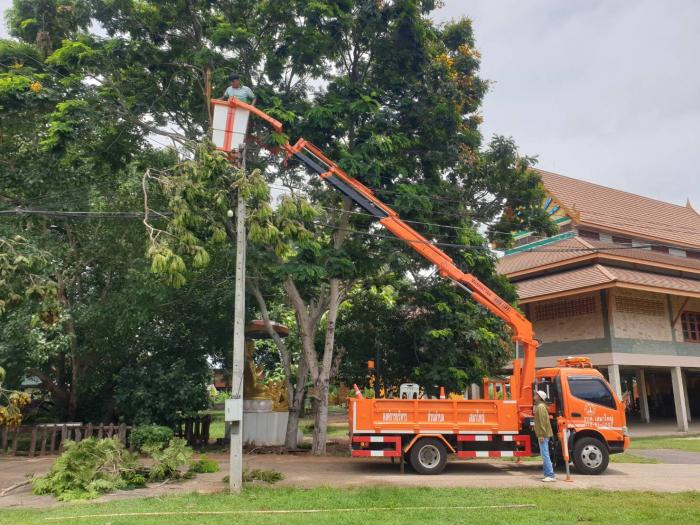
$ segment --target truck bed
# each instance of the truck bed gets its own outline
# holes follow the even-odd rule
[[[418,434],[422,433],[443,434],[517,434],[519,430],[519,422],[517,410],[517,402],[513,400],[478,400],[448,399],[444,400],[432,399],[409,400],[403,399],[364,399],[350,398],[348,405],[349,428],[352,434]]]

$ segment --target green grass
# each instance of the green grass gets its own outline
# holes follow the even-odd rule
[[[211,415],[212,418],[210,426],[210,435],[209,433],[210,440],[214,440],[218,438],[223,438],[225,434],[224,410],[208,410],[200,412],[200,415],[204,415],[206,414]]]
[[[682,437],[670,436],[663,436],[647,437],[633,438],[630,447],[632,449],[675,449],[694,452],[700,452],[700,435],[696,434]]]
[[[410,523],[446,525],[469,523],[489,524],[502,523],[534,524],[551,523],[700,523],[700,495],[696,492],[674,494],[643,492],[611,492],[595,490],[564,490],[547,487],[532,489],[458,489],[398,488],[392,487],[299,489],[247,487],[239,497],[225,494],[179,496],[117,501],[101,504],[64,504],[52,509],[4,509],[0,514],[0,525],[24,525],[62,523],[127,525],[230,524],[283,525],[308,524],[357,525],[363,523],[380,523],[384,525]],[[240,511],[262,511],[323,508],[329,511],[312,514],[230,513]],[[103,516],[112,513],[147,513],[168,512],[168,514],[135,516]],[[531,508],[482,508],[486,506],[503,506],[507,505],[535,505]],[[191,512],[230,512],[222,515],[195,515]],[[68,517],[81,515],[104,515],[100,517],[73,519]],[[54,520],[61,517],[70,519]]]
[[[649,464],[653,464],[660,463],[660,461],[654,458],[650,458],[642,456],[627,452],[622,453],[610,455],[610,463],[630,463]]]
[[[327,426],[327,439],[340,438],[348,439],[348,425],[345,423],[332,423]],[[313,434],[314,425],[313,421],[308,421],[304,420],[303,424],[300,424],[300,428],[301,428],[305,436],[312,436]]]

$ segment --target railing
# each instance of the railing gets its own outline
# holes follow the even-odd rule
[[[508,380],[502,379],[483,378],[483,399],[492,400],[501,400],[512,399],[510,384]]]
[[[177,421],[174,428],[174,433],[176,437],[180,437],[186,439],[188,445],[192,447],[199,447],[207,445],[209,441],[211,419],[211,415],[205,415],[201,416],[183,417]]]
[[[89,437],[106,438],[117,437],[122,444],[127,445],[132,427],[125,424],[116,425],[112,424],[103,424],[95,425],[91,423],[86,424],[76,422],[72,423],[52,423],[11,427],[4,426],[0,427],[0,453],[12,455],[22,455],[26,454],[30,457],[50,455],[62,452],[66,441],[70,440],[78,442]]]

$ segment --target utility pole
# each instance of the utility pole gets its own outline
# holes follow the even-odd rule
[[[245,225],[246,211],[246,203],[239,189],[237,197],[236,240],[236,264],[234,308],[233,356],[232,377],[232,397],[227,403],[230,407],[226,419],[230,421],[230,447],[229,488],[232,493],[240,492],[242,483],[243,457],[242,453],[243,437],[243,395],[245,340],[245,284],[246,262],[246,229]],[[241,152],[241,162],[242,176],[246,177],[246,149],[244,145]]]

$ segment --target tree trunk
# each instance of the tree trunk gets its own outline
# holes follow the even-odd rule
[[[80,368],[80,360],[78,356],[77,334],[74,320],[72,316],[71,306],[66,289],[64,278],[62,272],[57,273],[58,292],[57,297],[61,306],[68,315],[64,323],[64,333],[69,336],[70,344],[71,378],[67,403],[67,417],[70,421],[74,421],[77,414],[79,401],[78,391]],[[75,242],[71,241],[71,246]]]
[[[292,397],[289,398],[289,415],[285,437],[285,448],[288,450],[293,450],[298,448],[298,428],[306,392],[306,381],[308,374],[308,366],[302,354],[299,359],[299,364],[297,368],[296,381],[294,388]]]
[[[315,414],[314,425],[312,451],[313,455],[326,455],[326,449],[328,417],[329,385],[329,381],[326,379],[315,383],[315,388],[317,396],[317,409]]]
[[[326,442],[328,415],[329,387],[333,371],[340,366],[339,360],[334,360],[334,340],[339,307],[344,295],[340,288],[340,278],[330,278],[328,293],[320,295],[307,306],[300,294],[292,278],[288,277],[284,284],[285,290],[295,311],[304,356],[319,400],[313,415],[315,420],[312,449],[313,455],[324,455],[326,451]],[[339,229],[334,236],[334,248],[340,249],[347,233],[350,204],[350,199],[344,199]],[[315,346],[315,336],[324,312],[327,312],[323,353],[319,362]]]
[[[266,301],[258,285],[253,279],[249,279],[246,284],[256,299],[268,334],[275,343],[283,366],[285,386],[288,393],[289,414],[285,436],[285,449],[294,451],[297,447],[298,426],[304,402],[306,381],[309,371],[308,364],[303,353],[299,359],[296,376],[296,383],[292,383],[292,355],[282,338],[274,330],[269,314]]]

